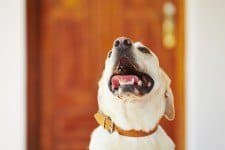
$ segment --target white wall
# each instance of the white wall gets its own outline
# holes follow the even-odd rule
[[[187,61],[187,102],[188,110],[187,108],[188,140],[188,150],[202,150],[225,149],[225,0],[186,0],[187,11],[186,15],[187,21],[187,27],[186,31],[187,35],[187,53],[186,57]]]
[[[25,150],[25,14],[25,4],[24,0],[0,0],[0,150]]]

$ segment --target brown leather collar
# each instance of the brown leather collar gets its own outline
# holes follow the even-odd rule
[[[152,134],[156,131],[158,126],[157,126],[152,130],[151,130],[148,132],[147,132],[140,130],[124,130],[119,127],[113,123],[113,122],[110,117],[107,116],[100,112],[97,112],[94,116],[98,124],[104,127],[104,129],[105,129],[110,133],[114,133],[112,132],[117,131],[120,135],[132,137],[140,137],[147,136]]]

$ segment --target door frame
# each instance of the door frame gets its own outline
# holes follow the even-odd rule
[[[27,51],[26,49],[27,55],[26,59],[27,69],[27,108],[26,112],[27,120],[27,149],[30,150],[39,150],[40,148],[40,137],[41,139],[40,130],[40,112],[41,114],[40,107],[40,98],[41,100],[40,93],[41,81],[40,72],[41,74],[40,66],[41,62],[40,53],[40,45],[39,47],[40,39],[40,1],[36,0],[26,0],[26,45]]]
[[[175,108],[177,104],[180,108],[176,108],[176,117],[174,118],[179,118],[180,121],[176,123],[175,128],[177,128],[178,129],[176,133],[175,138],[176,139],[182,138],[184,140],[179,140],[182,142],[176,143],[176,149],[181,150],[185,150],[186,148],[186,111],[185,86],[185,78],[186,80],[185,73],[185,66],[185,17],[185,0],[175,0],[176,10],[177,8],[176,21],[176,26],[177,28],[176,33],[176,37],[177,43],[175,51],[175,62],[176,66],[175,71],[175,80],[172,81],[174,85],[174,86],[177,91],[174,96],[176,97],[175,104]]]

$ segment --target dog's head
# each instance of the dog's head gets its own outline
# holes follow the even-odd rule
[[[107,99],[107,101],[114,101],[110,104],[117,103],[146,103],[146,104],[150,101],[155,101],[165,108],[160,108],[163,112],[168,120],[173,120],[174,116],[173,95],[170,86],[170,79],[160,67],[158,59],[156,55],[146,46],[139,42],[134,43],[129,39],[125,37],[120,37],[115,40],[112,48],[109,52],[105,64],[105,68],[101,79],[99,83],[99,93],[100,103],[104,103],[104,99]]]

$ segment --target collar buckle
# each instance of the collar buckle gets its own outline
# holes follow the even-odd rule
[[[104,117],[104,123],[103,124],[104,129],[106,129],[110,134],[114,132],[114,127],[115,127],[113,121],[111,120],[111,118],[107,117],[106,116]],[[109,122],[107,123],[107,121]],[[108,124],[109,124],[109,125]],[[108,125],[108,126],[107,126]]]

